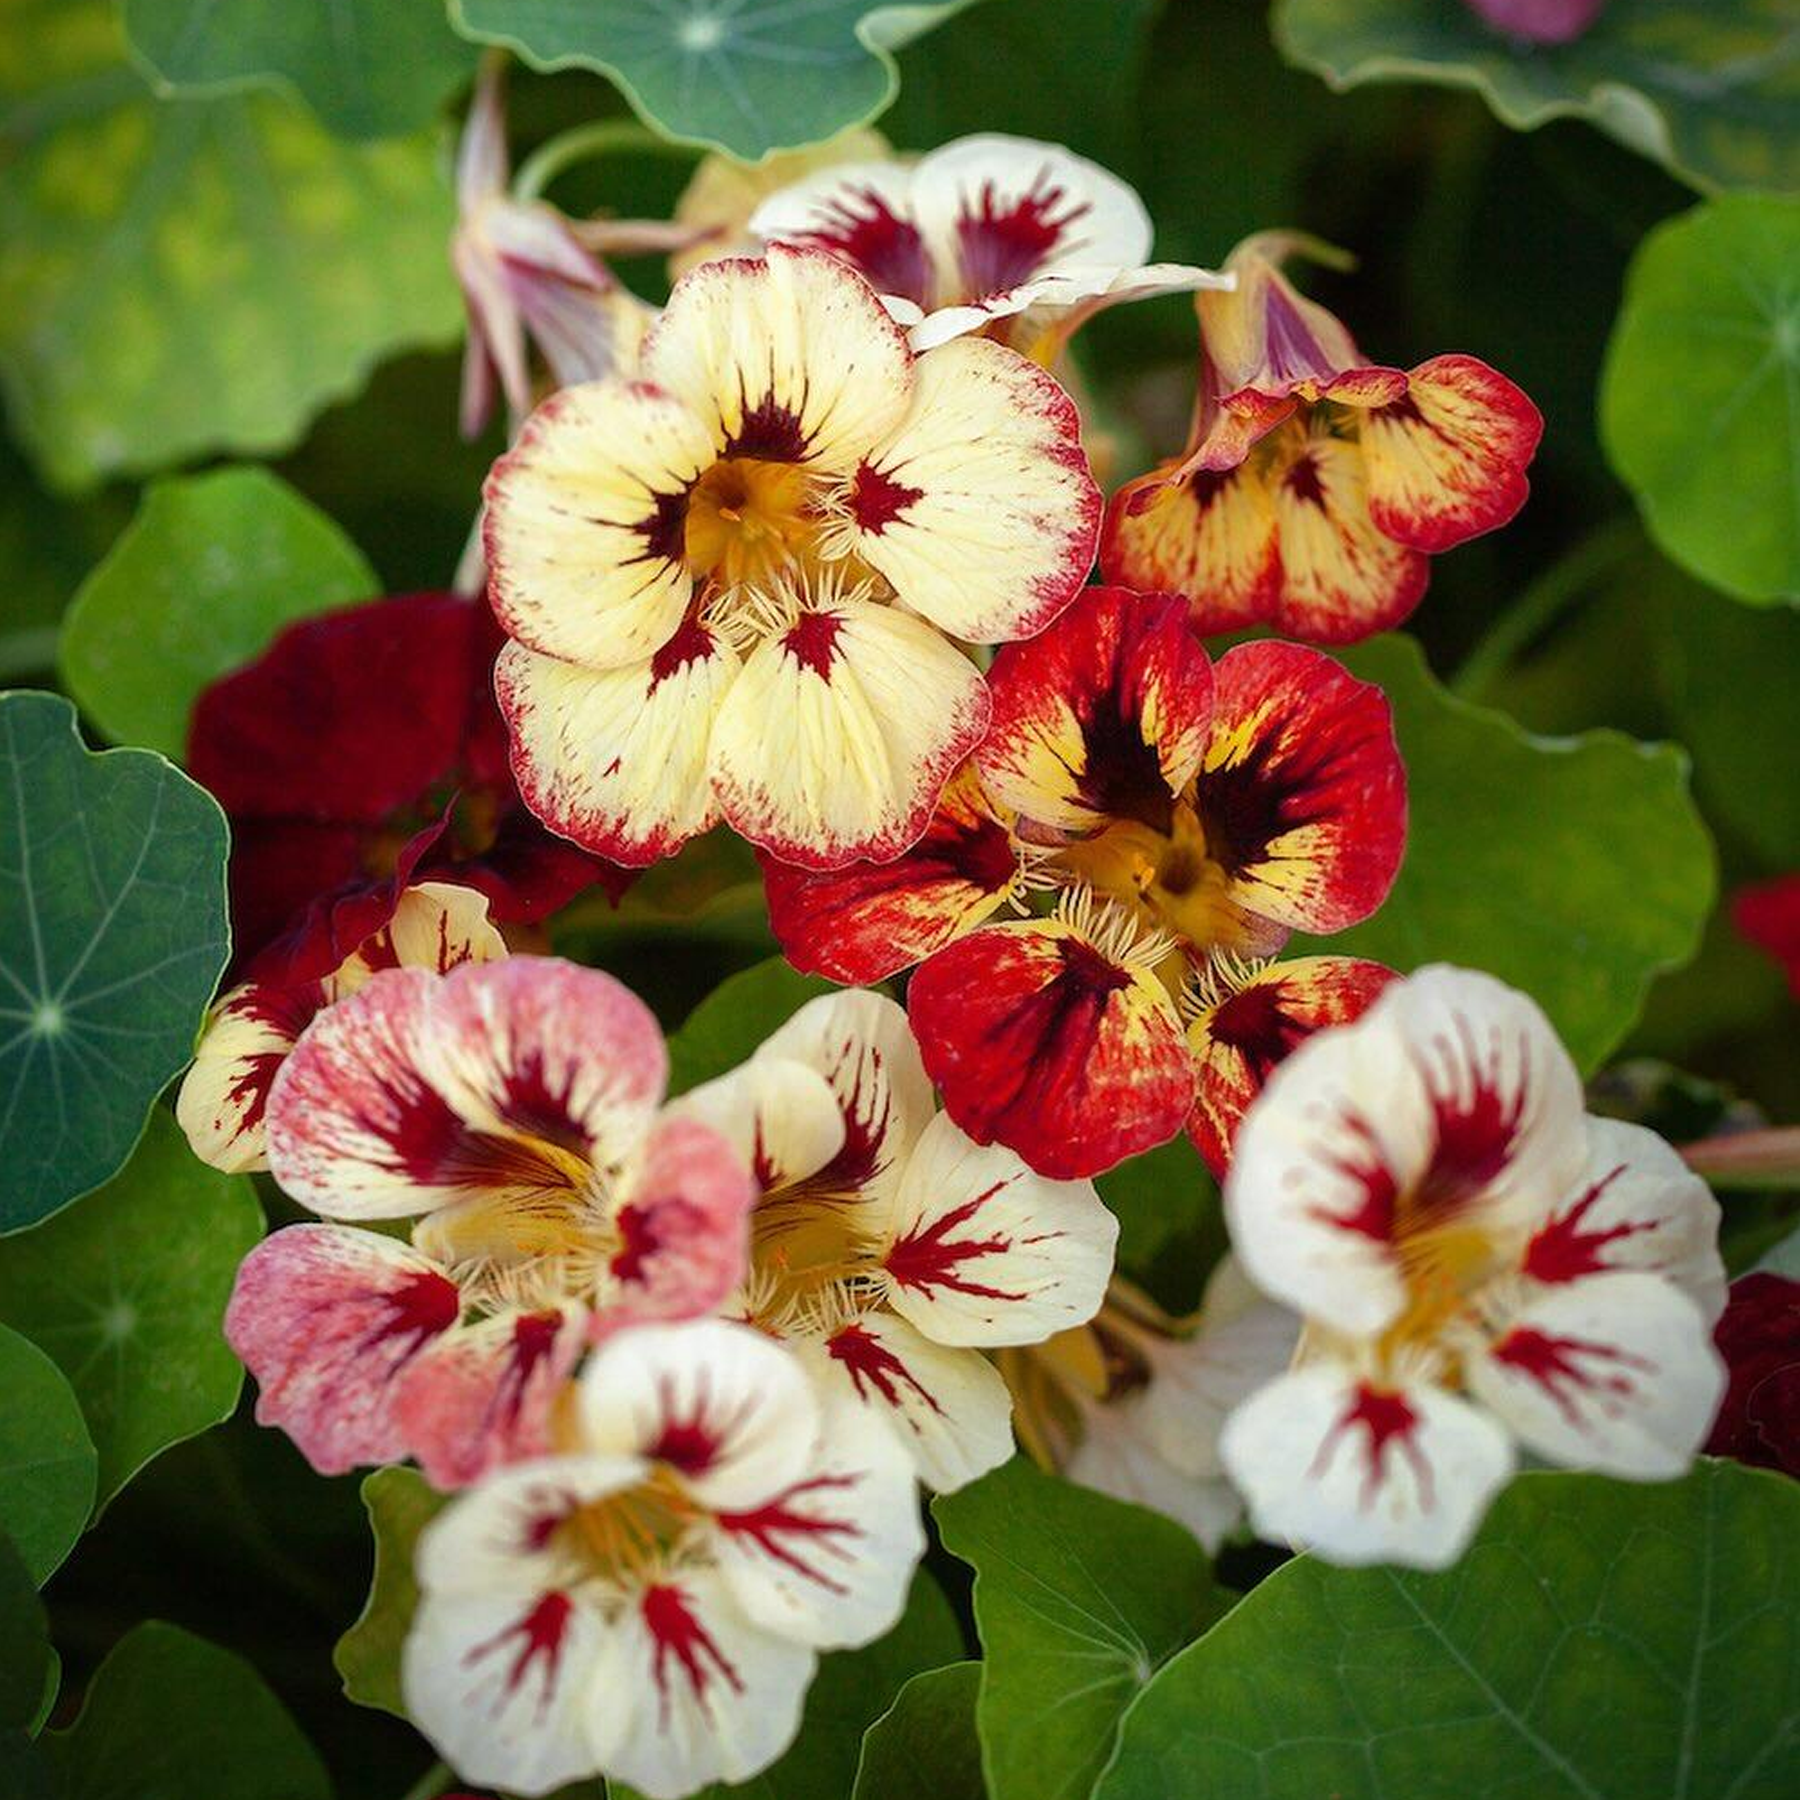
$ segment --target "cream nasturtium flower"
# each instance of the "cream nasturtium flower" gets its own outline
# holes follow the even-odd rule
[[[1704,1441],[1724,1385],[1710,1333],[1725,1296],[1714,1199],[1665,1143],[1645,1128],[1586,1115],[1576,1069],[1536,1004],[1486,975],[1438,966],[1392,984],[1357,1022],[1310,1037],[1278,1068],[1241,1126],[1225,1188],[1227,1224],[1250,1277],[1306,1320],[1295,1367],[1247,1399],[1225,1424],[1221,1447],[1226,1470],[1246,1496],[1257,1529],[1346,1564],[1388,1560],[1435,1568],[1454,1561],[1515,1464],[1515,1443],[1552,1462],[1643,1481],[1678,1477]]]
[[[742,1782],[776,1759],[794,1737],[819,1650],[864,1645],[897,1621],[923,1544],[913,1471],[889,1433],[853,1408],[824,1406],[791,1353],[745,1326],[716,1321],[626,1329],[595,1352],[567,1397],[556,1452],[497,1471],[458,1497],[421,1534],[415,1567],[422,1597],[404,1649],[403,1680],[409,1715],[466,1780],[530,1796],[600,1772],[659,1800],[673,1800],[713,1781]]]
[[[646,865],[721,818],[777,856],[815,869],[898,855],[919,836],[950,773],[986,730],[990,702],[975,665],[951,640],[985,645],[1032,635],[1062,612],[1091,568],[1100,508],[1070,399],[1044,370],[996,342],[969,338],[917,357],[866,281],[825,251],[774,246],[765,259],[718,259],[685,276],[647,340],[635,375],[567,388],[539,408],[487,483],[486,546],[494,611],[510,637],[495,674],[522,796],[551,829],[624,864]]]

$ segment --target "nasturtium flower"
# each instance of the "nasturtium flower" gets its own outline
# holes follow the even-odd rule
[[[1223,1195],[1232,1241],[1252,1280],[1306,1321],[1294,1369],[1251,1396],[1225,1424],[1222,1457],[1263,1535],[1305,1545],[1330,1560],[1443,1566],[1455,1559],[1514,1466],[1517,1444],[1546,1461],[1647,1481],[1680,1476],[1705,1438],[1725,1382],[1709,1333],[1725,1297],[1714,1199],[1663,1140],[1641,1127],[1586,1115],[1577,1070],[1534,1002],[1485,975],[1438,966],[1392,984],[1358,1022],[1312,1037],[1278,1070],[1242,1125]]]
[[[321,1473],[413,1456],[436,1486],[457,1487],[498,1463],[544,1450],[552,1401],[588,1342],[629,1323],[706,1315],[742,1280],[752,1176],[727,1142],[700,1122],[661,1111],[668,1057],[650,1011],[612,977],[546,957],[512,957],[437,974],[418,967],[384,971],[317,1016],[281,1066],[266,1111],[268,1167],[285,1194],[324,1220],[279,1229],[244,1260],[226,1316],[226,1337],[260,1384],[259,1420],[282,1427]],[[363,1227],[411,1219],[410,1242]]]
[[[1231,278],[1187,265],[1150,263],[1153,227],[1139,196],[1114,174],[1058,145],[993,133],[955,139],[912,163],[891,157],[839,161],[816,170],[764,200],[750,220],[750,230],[765,242],[810,245],[832,252],[859,270],[909,329],[913,348],[923,350],[970,332],[986,331],[1048,365],[1081,322],[1110,305],[1167,292],[1231,287]]]
[[[1316,650],[1273,641],[1239,645],[1212,664],[1178,598],[1093,587],[1038,638],[1002,649],[990,672],[993,726],[917,845],[895,861],[815,874],[762,858],[773,928],[795,965],[845,981],[876,981],[916,961],[907,1002],[926,1068],[953,1119],[978,1142],[1007,1144],[1041,1174],[1086,1177],[1193,1124],[1197,1142],[1221,1160],[1237,1115],[1266,1072],[1308,1029],[1355,1014],[1383,972],[1342,957],[1262,968],[1293,930],[1330,934],[1373,913],[1393,883],[1405,842],[1404,777],[1385,697]],[[1053,917],[997,917],[1038,889],[1058,893]],[[1256,989],[1238,1009],[1226,997]]]
[[[883,995],[854,991],[813,1000],[775,1033],[744,1066],[684,1097],[676,1106],[720,1130],[752,1164],[761,1193],[751,1217],[749,1274],[724,1311],[793,1347],[827,1403],[866,1411],[894,1429],[928,1487],[948,1492],[1003,1462],[1013,1451],[1007,1390],[982,1351],[997,1346],[1037,1343],[1088,1319],[1100,1305],[1112,1267],[1118,1225],[1089,1182],[1046,1181],[1005,1148],[977,1146],[937,1107],[902,1007]]]
[[[237,967],[250,970],[275,939],[285,939],[278,957],[287,972],[324,975],[356,947],[360,930],[333,920],[339,903],[380,895],[403,866],[411,879],[455,882],[483,893],[497,923],[537,922],[597,880],[618,891],[628,877],[545,831],[520,803],[508,769],[505,729],[492,694],[492,669],[501,638],[484,606],[453,593],[422,593],[381,599],[304,619],[286,628],[257,660],[213,683],[197,700],[190,728],[188,769],[222,804],[233,828],[229,878]]]
[[[487,897],[469,888],[427,881],[401,890],[384,916],[334,968],[321,976],[289,976],[277,971],[237,984],[213,1009],[176,1101],[176,1116],[197,1156],[208,1165],[231,1172],[267,1169],[264,1123],[269,1093],[280,1069],[302,1034],[320,1012],[361,989],[383,968],[416,967],[444,973],[464,962],[496,960],[508,954],[504,939],[489,920]]]
[[[1295,290],[1278,268],[1281,257],[1305,243],[1285,233],[1247,239],[1226,262],[1236,290],[1196,296],[1202,348],[1192,432],[1184,454],[1121,488],[1109,509],[1100,558],[1107,580],[1186,595],[1199,629],[1210,634],[1266,622],[1285,635],[1322,643],[1349,643],[1400,623],[1420,601],[1429,580],[1429,558],[1510,521],[1528,496],[1525,472],[1542,434],[1542,416],[1517,386],[1471,355],[1439,355],[1408,371],[1368,364],[1339,319]]]
[[[1731,918],[1740,933],[1779,964],[1793,996],[1800,1000],[1800,873],[1791,873],[1750,885],[1738,891],[1731,904]]]
[[[599,1772],[659,1800],[673,1800],[713,1781],[741,1782],[773,1762],[793,1740],[819,1651],[865,1644],[896,1623],[924,1542],[911,1466],[889,1432],[854,1408],[824,1405],[791,1353],[745,1326],[716,1321],[627,1329],[594,1353],[559,1416],[553,1453],[495,1473],[457,1497],[420,1535],[415,1568],[422,1596],[403,1650],[403,1685],[409,1716],[464,1777],[530,1796]]]
[[[1753,1271],[1732,1283],[1714,1338],[1728,1371],[1727,1391],[1705,1448],[1708,1453],[1778,1470],[1800,1480],[1800,1282],[1772,1271]]]
[[[990,340],[963,339],[916,358],[864,279],[826,252],[774,246],[765,259],[717,259],[685,276],[645,345],[637,377],[566,388],[537,411],[487,484],[486,545],[494,610],[513,640],[500,655],[496,679],[521,792],[551,829],[623,864],[649,864],[723,817],[744,837],[812,868],[897,855],[919,836],[950,773],[986,730],[989,698],[975,665],[951,640],[985,644],[1031,635],[1067,606],[1090,568],[1100,511],[1071,402],[1043,369]]]
[[[1186,1527],[1212,1553],[1243,1518],[1243,1502],[1224,1474],[1217,1441],[1225,1419],[1241,1400],[1286,1369],[1294,1348],[1297,1320],[1260,1296],[1228,1254],[1209,1277],[1200,1308],[1191,1318],[1174,1319],[1122,1278],[1114,1278],[1101,1311],[1087,1326],[1065,1332],[1041,1346],[998,1352],[996,1361],[1015,1397],[1019,1441],[1041,1466],[1105,1494],[1156,1510]]]

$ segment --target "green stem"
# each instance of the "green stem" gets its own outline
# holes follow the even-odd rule
[[[571,128],[548,140],[529,156],[520,167],[513,183],[514,196],[523,202],[537,199],[569,166],[620,151],[667,156],[692,161],[701,153],[695,147],[670,142],[634,119],[615,118]]]
[[[1570,552],[1529,585],[1495,621],[1460,666],[1450,684],[1453,691],[1466,700],[1480,700],[1512,663],[1575,601],[1603,575],[1625,560],[1641,542],[1635,520],[1619,517],[1595,529]]]
[[[1800,1127],[1779,1127],[1716,1136],[1681,1146],[1680,1154],[1694,1172],[1721,1186],[1783,1190],[1800,1186]]]
[[[402,1800],[434,1800],[446,1790],[455,1778],[452,1770],[444,1762],[440,1761],[433,1764],[402,1796]]]

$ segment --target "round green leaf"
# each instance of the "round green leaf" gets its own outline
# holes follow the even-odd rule
[[[372,595],[379,589],[376,574],[334,523],[276,477],[261,468],[239,467],[154,484],[129,527],[78,591],[64,622],[59,654],[64,681],[84,711],[110,738],[183,758],[193,702],[210,682],[260,653],[282,626],[298,618]]]
[[[139,749],[89,753],[77,735],[74,707],[58,695],[0,694],[0,987],[0,1234],[34,1224],[110,1177],[131,1153],[154,1097],[186,1060],[228,953],[224,879],[228,830],[217,804],[162,757]]]
[[[230,1416],[242,1384],[242,1368],[221,1335],[221,1323],[238,1265],[263,1234],[262,1212],[248,1178],[222,1174],[197,1161],[171,1116],[159,1109],[127,1165],[107,1185],[32,1232],[0,1241],[0,1313],[55,1360],[72,1384],[99,1454],[98,1507],[102,1507],[156,1454]]]
[[[906,1683],[891,1708],[866,1732],[852,1800],[911,1800],[926,1794],[933,1800],[985,1800],[976,1717],[982,1665],[966,1661],[918,1674]]]
[[[75,1395],[57,1366],[28,1339],[0,1325],[0,1531],[11,1539],[35,1584],[42,1585],[67,1556],[91,1516],[95,1494],[96,1454]]]
[[[1572,43],[1553,47],[1514,40],[1483,22],[1462,0],[1278,0],[1274,16],[1276,39],[1284,54],[1341,90],[1374,81],[1405,80],[1476,89],[1507,125],[1529,130],[1556,118],[1580,116],[1699,188],[1747,186],[1800,189],[1800,136],[1792,127],[1800,86],[1790,0],[1609,0],[1594,23]]]
[[[1600,413],[1603,440],[1614,469],[1634,493],[1659,547],[1698,577],[1744,601],[1800,601],[1800,198],[1745,194],[1719,198],[1664,224],[1646,238],[1634,257],[1603,372]]]
[[[257,86],[291,86],[334,134],[347,139],[398,135],[425,126],[471,73],[475,52],[447,28],[442,0],[124,0],[124,21],[132,49],[166,94],[193,95]]]
[[[0,135],[8,145],[7,179],[0,186],[0,375],[19,436],[49,481],[70,489],[224,450],[271,452],[291,446],[320,407],[355,390],[378,360],[404,346],[450,341],[462,315],[445,248],[454,207],[433,136],[351,147],[331,138],[297,102],[271,92],[210,100],[156,101],[127,59],[109,0],[0,0],[0,32],[33,50],[0,65]]]
[[[42,1710],[45,1690],[55,1671],[46,1614],[32,1577],[16,1547],[4,1531],[0,1531],[0,1735],[33,1729]]]
[[[803,0],[794,4],[721,5],[719,0],[451,0],[451,21],[468,37],[512,48],[534,67],[550,70],[573,66],[596,69],[613,79],[640,118],[669,137],[715,147],[752,161],[773,150],[818,142],[876,115],[892,100],[898,84],[892,52],[971,0]]]
[[[358,1704],[407,1717],[400,1685],[400,1655],[420,1595],[413,1573],[413,1549],[420,1532],[447,1502],[411,1467],[380,1468],[364,1478],[360,1491],[368,1514],[374,1544],[371,1588],[362,1613],[336,1644],[333,1660],[347,1697]]]
[[[982,1479],[932,1504],[946,1547],[975,1569],[974,1610],[984,1655],[977,1713],[987,1791],[992,1800],[1063,1800],[1086,1795],[1112,1755],[1121,1715],[1160,1667],[1225,1611],[1226,1596],[1212,1584],[1209,1561],[1192,1535],[1168,1519],[1047,1475],[1018,1457]]]
[[[1652,978],[1692,957],[1715,894],[1712,844],[1688,791],[1687,759],[1676,746],[1645,746],[1610,730],[1554,739],[1534,737],[1498,713],[1455,699],[1432,677],[1412,640],[1386,636],[1343,654],[1344,663],[1388,692],[1408,776],[1409,834],[1405,861],[1393,891],[1373,918],[1317,947],[1377,959],[1404,972],[1438,960],[1486,970],[1534,995],[1581,1066],[1593,1069],[1631,1028]]]
[[[151,1622],[137,1626],[119,1642],[94,1674],[80,1715],[68,1732],[49,1732],[43,1741],[61,1777],[64,1800],[195,1800],[202,1795],[227,1800],[331,1800],[332,1788],[323,1764],[279,1700],[245,1660],[167,1623]]]
[[[1562,1473],[1525,1474],[1499,1499],[1463,1560],[1444,1573],[1335,1568],[1304,1556],[1278,1570],[1157,1678],[1127,1716],[1117,1757],[1095,1800],[1162,1800],[1171,1795],[1254,1795],[1263,1800],[1463,1800],[1502,1793],[1546,1800],[1781,1800],[1795,1791],[1800,1759],[1800,1484],[1731,1463],[1704,1463],[1682,1482],[1649,1487]]]
[[[772,957],[728,978],[697,1006],[669,1040],[671,1070],[670,1091],[676,1095],[729,1071],[748,1059],[767,1037],[811,999],[837,991],[835,984],[818,977],[799,974],[781,957]]]

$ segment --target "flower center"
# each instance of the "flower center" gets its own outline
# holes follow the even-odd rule
[[[587,1572],[610,1581],[638,1582],[667,1568],[703,1511],[674,1473],[659,1468],[637,1486],[578,1507],[555,1526],[556,1546]]]
[[[713,581],[725,588],[767,585],[780,578],[806,572],[821,561],[816,549],[823,518],[815,499],[816,479],[799,465],[740,456],[721,459],[703,473],[688,495],[684,550],[687,567],[699,579]]]
[[[869,1227],[870,1201],[860,1194],[839,1192],[802,1181],[771,1191],[759,1205],[752,1219],[749,1306],[751,1321],[782,1337],[826,1335],[867,1307],[881,1294],[880,1243]]]

